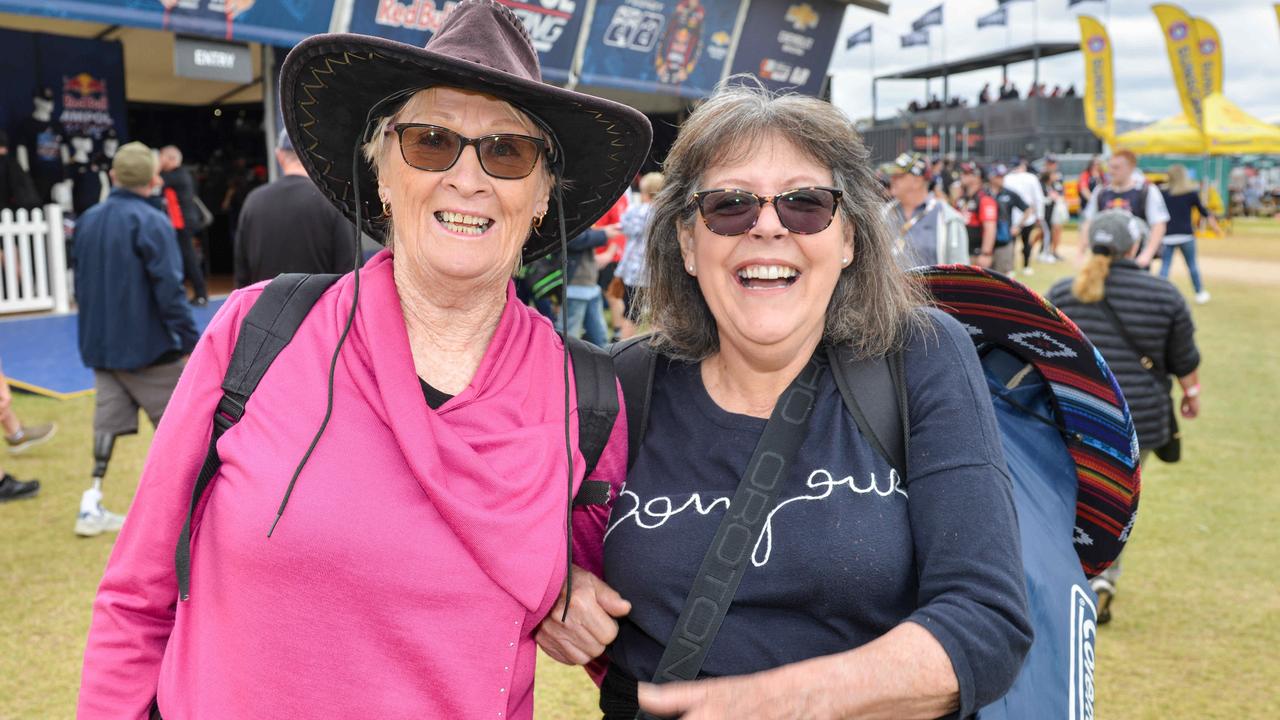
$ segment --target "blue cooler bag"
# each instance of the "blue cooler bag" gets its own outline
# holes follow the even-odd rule
[[[1077,326],[1036,293],[1003,275],[972,266],[929,267],[915,271],[924,279],[938,306],[966,326],[981,358],[991,394],[1014,491],[1034,641],[1013,686],[1003,698],[979,710],[979,720],[1059,718],[1094,718],[1095,597],[1086,580],[1111,564],[1123,548],[1134,522],[1140,486],[1136,437],[1128,409],[1108,367]]]

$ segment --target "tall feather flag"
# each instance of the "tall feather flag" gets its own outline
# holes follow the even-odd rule
[[[1202,69],[1197,60],[1199,50],[1194,21],[1182,8],[1169,4],[1153,4],[1152,9],[1159,21],[1165,40],[1175,84],[1184,113],[1195,128],[1203,128],[1203,88]]]
[[[1114,97],[1114,84],[1112,62],[1112,46],[1105,26],[1095,18],[1082,14],[1078,18],[1081,35],[1081,49],[1085,64],[1085,91],[1083,97],[1086,125],[1104,142],[1111,144],[1115,134]]]
[[[1201,71],[1202,93],[1205,98],[1214,93],[1223,91],[1223,68],[1224,64],[1222,43],[1218,31],[1209,21],[1203,18],[1196,17],[1193,20],[1198,40],[1197,51],[1197,57]]]

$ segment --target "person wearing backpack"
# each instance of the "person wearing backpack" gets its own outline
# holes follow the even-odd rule
[[[775,96],[758,87],[723,86],[688,118],[664,164],[665,185],[653,205],[648,251],[649,286],[640,291],[656,334],[616,352],[618,373],[633,351],[652,350],[651,393],[624,491],[614,505],[601,550],[579,553],[573,623],[562,623],[554,612],[544,622],[538,641],[557,660],[579,663],[608,652],[600,702],[606,717],[856,717],[872,711],[890,717],[968,716],[1009,689],[1031,642],[1017,523],[993,410],[972,343],[960,323],[924,306],[923,292],[895,267],[892,235],[880,218],[878,185],[852,122],[827,103],[799,96]],[[893,355],[870,385],[885,390],[900,377],[911,422],[899,432],[906,460],[896,467],[845,404],[838,364],[857,366]],[[636,407],[624,381],[628,409]]]
[[[1097,214],[1089,224],[1088,244],[1092,254],[1082,271],[1074,278],[1063,279],[1053,286],[1046,297],[1083,330],[1109,364],[1129,405],[1136,430],[1142,465],[1153,451],[1166,460],[1176,461],[1180,446],[1177,418],[1171,397],[1171,376],[1176,378],[1183,394],[1178,408],[1182,417],[1191,420],[1199,415],[1201,389],[1197,371],[1200,361],[1190,309],[1177,289],[1166,280],[1144,271],[1135,261],[1148,231],[1143,223],[1125,210],[1110,210]],[[1110,621],[1123,556],[1090,582],[1098,598],[1098,621],[1101,625]]]
[[[562,249],[620,196],[648,153],[652,126],[633,108],[543,83],[533,42],[516,14],[493,0],[462,0],[424,48],[358,34],[318,34],[295,46],[281,68],[280,96],[285,125],[312,180],[355,226],[390,246],[346,276],[290,274],[232,293],[198,343],[158,429],[137,492],[94,601],[77,711],[80,719],[301,718],[313,719],[532,718],[536,629],[568,577],[572,531],[600,525],[625,463],[625,422],[614,422],[620,400],[606,355],[556,333],[551,323],[518,301],[510,279],[520,263]],[[599,413],[575,400],[589,381],[613,410]]]

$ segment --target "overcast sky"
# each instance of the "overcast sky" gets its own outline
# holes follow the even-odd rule
[[[1098,18],[1107,26],[1114,48],[1117,118],[1150,121],[1181,113],[1160,28],[1148,0],[1111,0],[1109,21],[1107,2],[1084,2],[1068,10],[1067,0],[1023,0],[1008,4],[1010,26],[975,29],[976,18],[998,8],[997,0],[944,0],[945,26],[930,28],[931,47],[900,48],[899,36],[910,31],[911,22],[943,0],[892,0],[889,16],[854,7],[847,8],[832,62],[832,100],[854,119],[870,116],[870,67],[872,48],[864,44],[845,51],[845,37],[873,23],[876,75],[941,61],[944,32],[947,58],[957,60],[1015,45],[1031,43],[1033,35],[1033,7],[1039,6],[1038,38],[1043,41],[1080,42],[1076,15],[1085,14]],[[1225,56],[1224,83],[1225,95],[1250,113],[1265,120],[1280,122],[1280,26],[1270,0],[1181,0],[1182,8],[1215,24],[1221,37]],[[878,84],[879,115],[884,119],[913,100],[925,98],[925,81],[886,81]],[[1077,52],[1041,61],[1040,78],[1049,86],[1074,84],[1083,93],[1083,59]],[[972,105],[985,81],[997,88],[1001,71],[997,68],[953,77],[950,82],[951,94],[966,96]],[[1033,77],[1031,61],[1009,67],[1009,77],[1024,95]],[[933,81],[933,91],[941,97],[941,79]]]

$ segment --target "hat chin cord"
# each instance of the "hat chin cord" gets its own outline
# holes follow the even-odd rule
[[[569,279],[567,256],[567,237],[565,216],[562,195],[562,182],[556,182],[555,190],[560,241],[561,269],[564,291],[560,309],[561,321],[563,377],[564,385],[564,434],[567,463],[567,487],[565,517],[566,555],[565,602],[561,618],[562,623],[567,619],[572,588],[572,565],[573,561],[572,520],[574,466],[571,440],[569,387],[570,383],[569,369],[568,296]]]
[[[336,365],[341,350],[352,326],[357,311],[360,292],[360,271],[362,263],[361,241],[362,231],[362,207],[360,195],[359,166],[363,140],[378,108],[384,104],[380,103],[370,109],[365,122],[365,130],[352,147],[351,171],[355,217],[353,237],[354,252],[353,293],[350,310],[330,360],[327,381],[327,394],[325,414],[305,453],[294,470],[267,536],[271,537],[284,512],[301,472],[316,447],[332,416],[334,397],[334,384]]]

